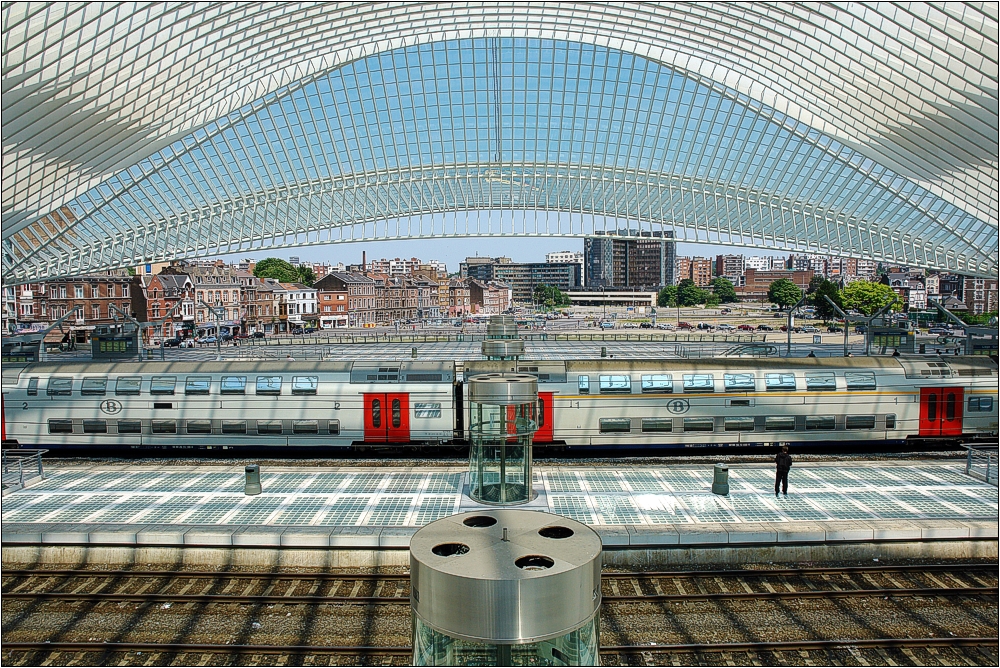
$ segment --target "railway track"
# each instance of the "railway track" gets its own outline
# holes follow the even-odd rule
[[[825,663],[851,661],[850,654],[863,663],[950,663],[995,664],[997,638],[973,618],[998,597],[996,563],[967,564],[636,572],[605,572],[602,662],[608,665],[711,663]],[[410,657],[408,573],[262,573],[25,569],[3,571],[4,664],[68,663],[125,665],[159,663],[214,665],[219,654],[238,655],[241,665],[274,663],[274,654],[315,657],[318,664],[344,662],[375,665],[404,665]],[[873,617],[875,623],[846,632],[829,630],[827,638],[796,632],[807,639],[775,642],[740,642],[775,636],[765,629],[733,628],[725,639],[706,639],[700,633],[706,616],[719,619],[717,629],[737,618],[752,620],[762,614],[786,614],[793,621],[805,614],[840,614],[833,599]],[[969,624],[953,628],[960,637],[923,637],[919,627],[901,631],[880,627],[876,620],[913,606],[922,612],[941,609],[943,615],[971,615]],[[329,623],[338,629],[350,617],[366,634],[318,632],[282,637],[282,625]],[[106,632],[90,638],[77,628],[79,619],[94,619],[93,628],[124,615],[139,625],[124,633]],[[219,631],[196,636],[159,629],[164,619],[181,628],[194,622]],[[694,632],[681,633],[658,626],[660,619],[678,619]],[[259,631],[245,631],[258,618],[268,627]],[[49,630],[35,620],[58,619]],[[147,642],[161,638],[172,642]]]

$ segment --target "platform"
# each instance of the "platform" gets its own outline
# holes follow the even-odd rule
[[[430,521],[478,507],[463,492],[466,474],[461,467],[365,468],[265,467],[262,473],[263,494],[245,497],[243,466],[137,466],[125,464],[68,465],[47,466],[45,479],[3,497],[2,538],[4,545],[105,545],[351,548],[384,549],[406,548],[413,531]],[[966,475],[961,463],[919,462],[800,463],[791,470],[789,497],[774,498],[772,466],[750,464],[730,466],[731,493],[724,497],[711,494],[712,466],[702,464],[653,467],[536,467],[534,486],[537,496],[527,507],[560,514],[596,527],[607,549],[657,549],[678,547],[970,539],[992,539],[996,553],[998,489]]]

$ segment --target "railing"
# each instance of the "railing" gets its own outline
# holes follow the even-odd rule
[[[998,486],[998,446],[967,446],[966,474],[990,484]]]
[[[16,450],[2,450],[2,486],[4,492],[17,489],[23,488],[25,484],[35,478],[44,478],[44,472],[42,460],[42,455],[49,451],[44,449],[20,449]]]

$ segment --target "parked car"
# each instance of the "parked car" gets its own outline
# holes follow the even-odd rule
[[[252,338],[265,338],[265,333],[260,331],[255,331],[252,335],[251,334]]]
[[[659,324],[655,327],[658,329],[663,330],[673,331],[675,328],[673,325],[664,323],[665,324]]]
[[[615,325],[615,323],[611,321],[604,321],[600,323],[600,328],[605,329],[614,329]]]
[[[653,327],[652,323],[648,322],[644,322],[639,324],[640,328],[645,329],[652,329]]]
[[[831,325],[827,327],[827,332],[832,333],[841,333],[844,331],[843,328],[837,325]]]
[[[177,338],[166,339],[163,343],[164,347],[177,347],[181,344],[182,340]]]
[[[694,326],[687,322],[679,322],[677,326],[677,329],[691,330],[694,329]]]
[[[204,337],[199,340],[199,343],[204,344],[212,344],[217,343],[218,340],[216,336],[207,336],[209,337]]]
[[[857,334],[865,334],[868,328],[864,325],[859,325],[855,326],[854,331]]]
[[[772,329],[774,328],[769,325],[763,324],[761,324],[756,327],[757,331],[775,331]]]
[[[318,330],[314,327],[308,327],[304,328],[304,333],[307,334],[312,334],[316,332]]]
[[[230,334],[226,333],[228,334],[223,334],[221,337],[221,341],[224,342],[230,342],[234,339],[234,335]]]
[[[806,333],[820,333],[820,331],[817,327],[810,325],[805,326],[801,327],[801,332]]]
[[[710,330],[714,329],[714,326],[708,323],[703,322],[699,322],[697,326],[697,329],[702,330]]]
[[[725,315],[729,314],[732,312],[731,309],[727,308],[723,308],[720,310],[720,314]]]
[[[754,327],[752,325],[746,324],[740,324],[737,328],[738,330],[743,331],[754,331]]]
[[[717,326],[718,331],[734,331],[737,329],[732,324],[724,323]]]
[[[295,335],[299,335],[303,334],[304,331],[302,327],[296,327],[292,329],[291,333]]]

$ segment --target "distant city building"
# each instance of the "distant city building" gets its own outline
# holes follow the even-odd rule
[[[744,265],[744,271],[747,269],[753,269],[759,271],[769,271],[772,267],[772,262],[775,258],[768,256],[751,256],[745,258]]]
[[[715,271],[716,276],[724,277],[737,286],[742,284],[746,267],[746,258],[742,255],[717,255]]]
[[[737,296],[743,301],[766,301],[770,285],[780,279],[789,279],[797,286],[804,291],[808,289],[809,283],[814,275],[811,270],[796,271],[790,270],[777,270],[759,271],[755,269],[746,269],[744,285],[736,287]]]
[[[970,313],[978,315],[980,314],[998,312],[998,279],[970,278],[966,277],[964,281],[963,291],[964,295],[964,301]]]
[[[698,286],[705,287],[711,284],[713,264],[710,259],[701,257],[681,257],[677,259],[677,269],[676,273],[677,281],[688,279],[692,280]]]
[[[467,257],[459,266],[459,278],[463,279],[468,278],[473,278],[477,280],[487,282],[495,279],[495,270],[496,265],[509,264],[513,262],[511,258],[502,256],[496,258],[478,257]]]
[[[495,265],[495,280],[510,286],[514,303],[531,303],[535,288],[539,285],[553,286],[564,292],[580,287],[581,265],[574,263],[511,263]]]
[[[585,256],[584,252],[566,251],[556,251],[558,252],[547,253],[545,257],[547,263],[575,263],[581,265],[581,284],[586,285]]]
[[[592,288],[607,287],[658,288],[675,283],[676,242],[672,241],[673,232],[641,232],[637,230],[619,230],[587,237],[584,242],[584,256],[582,276],[586,277],[586,286]]]

